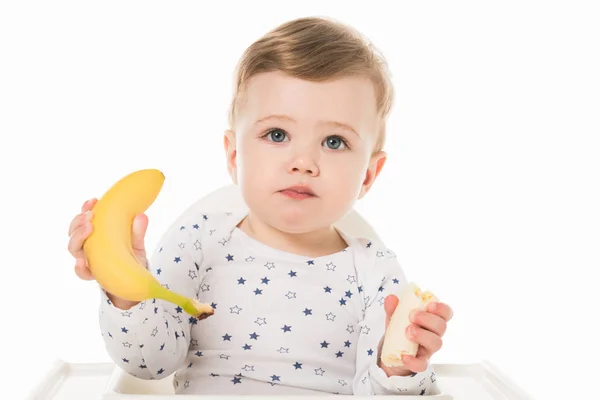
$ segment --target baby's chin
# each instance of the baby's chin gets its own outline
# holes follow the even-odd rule
[[[319,210],[319,211],[294,208],[281,208],[277,210],[266,210],[265,220],[272,226],[280,231],[291,234],[304,234],[327,228],[336,223],[337,221],[336,215]]]

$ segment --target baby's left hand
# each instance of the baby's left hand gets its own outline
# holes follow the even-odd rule
[[[412,324],[408,326],[406,333],[407,337],[419,345],[416,357],[407,355],[403,356],[404,367],[387,367],[381,363],[380,364],[388,376],[396,375],[403,376],[409,375],[414,372],[421,372],[426,370],[429,360],[442,346],[442,338],[445,333],[447,328],[447,324],[453,316],[453,311],[447,304],[440,302],[428,304],[426,311],[422,311],[414,310],[409,317]],[[384,305],[386,313],[386,331],[392,315],[399,301],[395,295],[390,295],[386,297]]]

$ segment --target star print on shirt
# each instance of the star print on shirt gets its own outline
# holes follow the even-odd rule
[[[114,357],[127,371],[149,379],[161,378],[172,372],[169,359],[176,351],[184,360],[181,348],[187,351],[187,367],[194,378],[174,379],[180,394],[188,383],[187,394],[201,389],[203,380],[220,375],[209,370],[194,376],[195,371],[211,365],[244,391],[248,383],[244,371],[267,387],[287,381],[294,373],[296,386],[312,389],[318,388],[330,393],[351,394],[355,388],[361,394],[398,394],[398,390],[416,394],[429,387],[435,376],[429,373],[419,374],[416,382],[408,377],[397,382],[383,381],[366,368],[367,364],[374,367],[380,331],[368,332],[376,328],[374,316],[381,312],[385,294],[404,284],[401,271],[387,262],[392,255],[381,245],[364,241],[358,251],[367,254],[366,262],[378,262],[367,270],[354,264],[353,256],[339,253],[317,259],[282,258],[282,252],[270,253],[265,247],[259,252],[242,242],[243,236],[230,234],[230,227],[221,228],[213,218],[209,224],[186,222],[180,235],[178,225],[170,243],[161,243],[162,254],[156,256],[152,270],[164,287],[171,286],[196,295],[198,300],[217,308],[217,302],[224,311],[209,330],[197,329],[202,321],[185,313],[182,308],[174,305],[161,307],[157,301],[140,319],[143,323],[128,324],[143,305],[129,311],[106,312],[102,334]],[[309,323],[308,331],[323,332],[323,337],[310,340],[310,336],[298,331],[300,319]],[[230,355],[200,351],[204,339],[226,351],[231,351]],[[351,371],[339,366],[355,364],[362,373],[356,377],[357,387],[352,386]],[[102,302],[101,312],[115,309]],[[299,287],[308,281],[317,287]],[[184,335],[189,337],[189,345],[181,342]],[[148,363],[141,357],[142,346]],[[244,365],[239,362],[243,349]],[[252,309],[264,314],[259,318]],[[113,339],[110,332],[119,332]],[[417,389],[420,380],[423,386]],[[384,385],[370,385],[378,382]]]

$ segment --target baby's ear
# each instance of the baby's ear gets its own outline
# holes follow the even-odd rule
[[[235,132],[229,129],[225,131],[224,138],[224,149],[226,154],[226,158],[227,168],[230,175],[234,184],[237,184],[237,164],[236,155],[237,157]]]
[[[372,186],[380,173],[387,159],[387,154],[383,151],[379,151],[378,153],[374,154],[371,158],[361,190],[359,195],[359,199],[365,196]]]

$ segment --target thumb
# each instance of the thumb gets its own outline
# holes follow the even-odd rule
[[[135,217],[133,221],[132,232],[132,246],[134,250],[139,251],[145,251],[145,246],[144,242],[145,240],[145,236],[148,224],[148,217],[144,214],[140,214]]]
[[[385,325],[387,330],[388,326],[392,316],[396,308],[399,303],[399,300],[397,296],[393,295],[388,295],[385,299],[384,303],[384,307],[386,315],[386,321]]]

